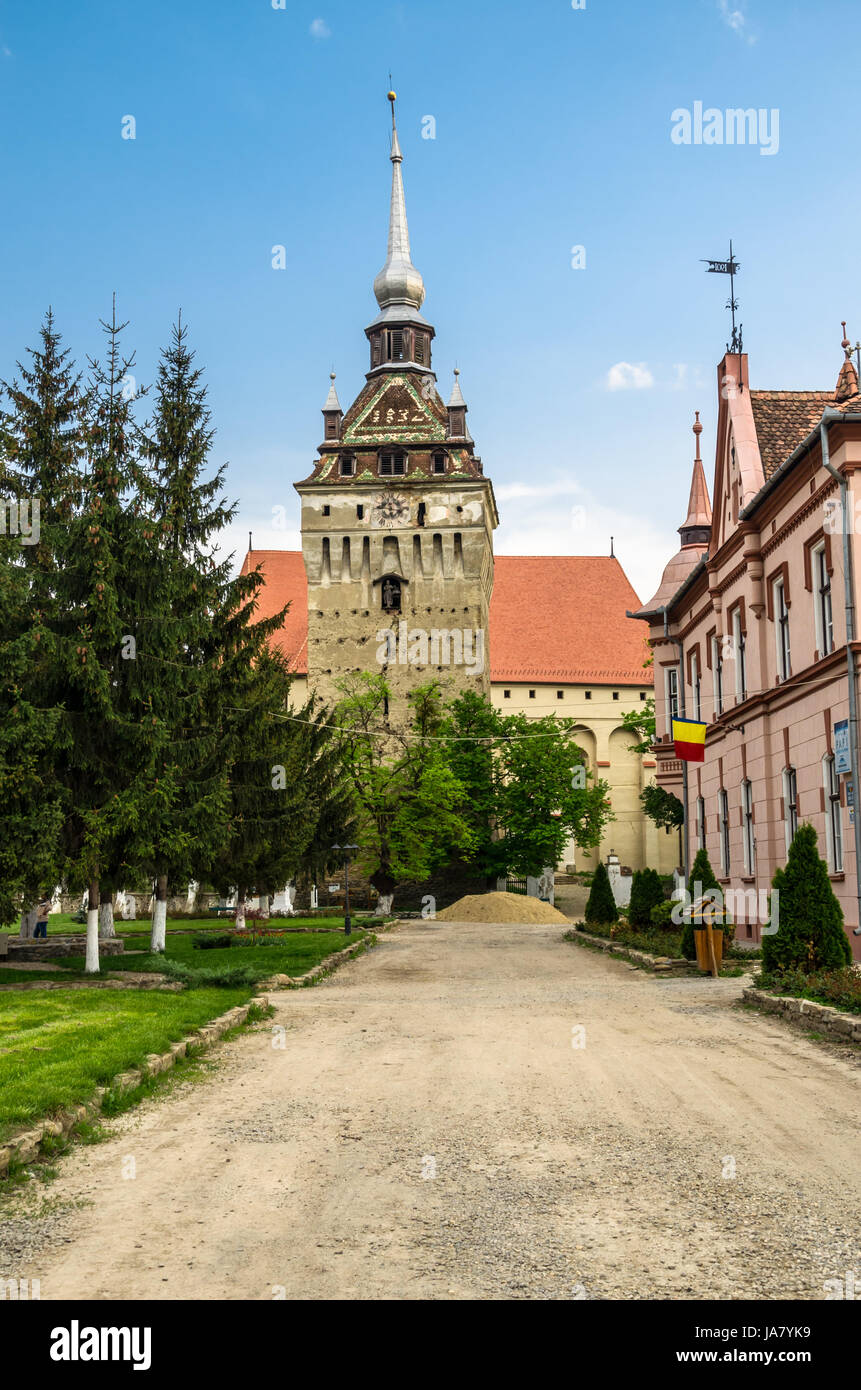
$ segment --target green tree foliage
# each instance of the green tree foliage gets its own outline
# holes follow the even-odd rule
[[[575,739],[573,721],[547,717],[535,720],[524,714],[504,716],[485,698],[469,691],[450,703],[443,729],[447,739],[447,758],[452,771],[469,791],[469,819],[475,842],[470,861],[490,879],[508,874],[538,876],[548,864],[556,867],[570,838],[582,848],[595,847],[610,816],[607,783],[593,778],[586,767],[585,756]]]
[[[618,913],[607,870],[604,862],[600,860],[595,871],[585,911],[586,923],[607,924],[618,921]]]
[[[660,876],[654,869],[646,868],[634,872],[629,910],[629,924],[634,927],[647,927],[651,925],[651,910],[660,904],[665,896]]]
[[[640,793],[640,800],[646,814],[659,828],[676,829],[683,825],[684,817],[683,803],[673,794],[656,785],[649,785]]]
[[[809,823],[799,827],[791,844],[785,868],[777,870],[772,881],[772,891],[778,893],[779,919],[778,932],[762,937],[762,961],[764,974],[778,973],[785,970],[801,969],[808,973],[823,969],[836,969],[851,963],[851,949],[843,924],[842,910],[830,884],[827,866],[819,855],[815,829]]]
[[[440,683],[433,681],[411,692],[412,719],[406,728],[388,725],[385,711],[392,692],[383,673],[361,673],[338,682],[344,697],[334,712],[341,731],[340,743],[345,770],[352,787],[357,817],[357,839],[362,851],[358,863],[380,894],[391,894],[400,881],[425,879],[437,868],[455,857],[468,857],[474,846],[474,832],[470,825],[468,791],[449,765],[445,745],[439,736],[443,726],[443,703]]]

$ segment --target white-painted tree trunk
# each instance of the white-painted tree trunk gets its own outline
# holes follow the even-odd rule
[[[234,922],[234,928],[238,931],[244,931],[246,924],[246,900],[244,892],[237,900]]]
[[[167,906],[166,900],[156,898],[153,905],[151,937],[151,952],[156,953],[165,951],[166,943],[166,928]]]
[[[375,915],[383,916],[388,915],[391,911],[394,894],[379,894],[375,910]]]
[[[87,909],[85,973],[98,973],[100,967],[99,948],[99,908],[95,906]]]
[[[259,910],[264,920],[268,919],[270,915],[270,910],[269,897],[268,893],[261,893],[258,898],[258,904]]]
[[[114,917],[113,904],[112,900],[99,903],[99,937],[103,939],[115,937]]]

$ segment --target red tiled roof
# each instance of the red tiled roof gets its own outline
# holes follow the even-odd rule
[[[259,621],[271,617],[287,603],[291,605],[277,639],[278,645],[290,661],[292,668],[299,674],[307,674],[307,579],[301,551],[268,550],[247,552],[241,570],[242,575],[259,567],[266,581],[264,587],[259,591],[254,615]]]
[[[834,392],[824,391],[792,391],[750,390],[750,396],[757,438],[764,474],[767,480],[782,465],[819,422],[824,409],[835,404]]]
[[[624,614],[639,607],[639,601],[617,558],[585,556],[539,557],[497,556],[490,614],[491,681],[498,682],[633,684],[649,688],[653,683],[652,669],[643,667],[648,624],[631,621]],[[242,572],[260,565],[267,582],[259,597],[257,613],[261,619],[273,615],[287,600],[293,603],[278,641],[299,674],[307,674],[307,582],[301,551],[252,551],[243,562]]]
[[[626,610],[637,610],[641,605],[617,558],[590,556],[497,556],[490,614],[491,681],[548,683],[637,684],[649,687],[653,682],[652,667],[644,668],[648,625],[626,619]]]

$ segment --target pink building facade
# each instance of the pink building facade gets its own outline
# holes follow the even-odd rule
[[[693,479],[680,550],[667,565],[657,594],[634,616],[648,620],[655,663],[657,783],[683,800],[687,781],[687,863],[703,845],[730,903],[740,943],[756,944],[768,915],[768,892],[775,869],[785,864],[794,829],[807,821],[814,826],[856,959],[861,959],[857,862],[858,722],[849,684],[856,686],[861,515],[861,398],[857,374],[844,336],[844,361],[833,391],[751,391],[746,354],[727,354],[718,369],[719,410],[711,507],[700,457],[698,418]],[[681,764],[674,756],[670,725],[674,713],[706,723],[705,762]]]

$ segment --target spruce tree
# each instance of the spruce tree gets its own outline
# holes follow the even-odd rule
[[[598,862],[585,910],[585,919],[587,923],[610,924],[618,921],[618,911],[606,867],[602,860]]]
[[[664,900],[663,887],[659,874],[653,869],[646,868],[634,872],[629,910],[629,924],[635,927],[651,927],[651,910]]]
[[[18,377],[2,386],[4,408],[0,414],[0,498],[17,506],[16,534],[5,524],[0,539],[0,827],[0,920],[10,921],[16,910],[53,889],[66,870],[62,836],[71,803],[57,771],[70,735],[61,710],[66,696],[57,672],[68,655],[62,648],[59,623],[65,609],[60,584],[70,523],[80,500],[86,442],[84,418],[86,395],[49,310],[40,329],[40,343],[18,367]]]
[[[811,973],[823,969],[835,969],[851,964],[851,948],[844,928],[842,911],[830,883],[827,866],[819,855],[815,828],[805,823],[798,830],[791,844],[785,868],[776,872],[772,882],[772,891],[778,893],[779,923],[777,933],[762,937],[762,960],[764,974],[771,974],[795,968]]]

